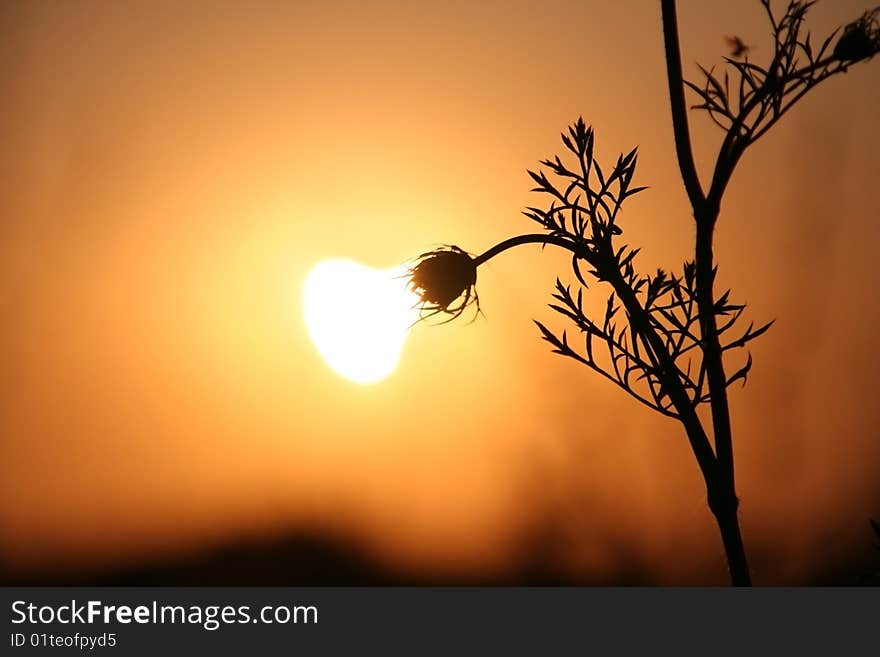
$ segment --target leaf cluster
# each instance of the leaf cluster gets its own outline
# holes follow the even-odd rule
[[[636,149],[620,156],[607,174],[596,160],[594,150],[595,134],[580,118],[562,136],[563,145],[569,153],[568,164],[559,156],[541,161],[545,169],[528,173],[538,186],[532,190],[550,198],[546,209],[531,206],[523,213],[553,235],[573,243],[572,270],[578,282],[574,287],[557,279],[551,308],[574,324],[580,334],[577,345],[565,330],[558,334],[536,321],[544,339],[552,345],[554,352],[575,359],[611,381],[644,404],[671,418],[680,416],[667,390],[671,384],[683,386],[693,407],[710,401],[706,370],[702,356],[705,345],[700,334],[700,318],[694,262],[685,262],[679,275],[660,269],[650,274],[639,274],[634,265],[640,250],[619,242],[623,233],[620,223],[624,201],[646,188],[632,185],[637,159]],[[713,305],[724,350],[740,349],[769,329],[770,324],[743,327],[739,324],[746,305],[731,302],[728,290]],[[588,277],[612,286],[600,319],[593,317],[584,300],[591,286]],[[750,355],[726,383],[745,381],[752,363]],[[657,342],[649,339],[649,331],[659,338],[666,353],[660,353]],[[624,307],[621,298],[636,304]],[[633,321],[633,314],[638,314],[643,322]]]
[[[691,109],[704,110],[715,124],[728,133],[727,148],[739,152],[762,137],[787,111],[811,89],[830,76],[846,71],[851,64],[870,58],[880,50],[880,31],[876,22],[880,8],[868,11],[843,29],[841,37],[832,48],[832,43],[841,32],[839,28],[814,45],[811,33],[805,26],[805,17],[815,1],[792,0],[788,4],[783,14],[776,16],[769,0],[760,0],[771,27],[773,55],[769,62],[762,65],[749,60],[747,52],[744,58],[726,57],[720,71],[699,66],[702,76],[701,82],[684,81],[700,100]]]

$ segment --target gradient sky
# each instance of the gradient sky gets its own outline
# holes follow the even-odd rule
[[[395,375],[371,388],[351,384],[327,369],[308,339],[300,309],[301,285],[310,266],[326,257],[350,257],[376,267],[390,267],[441,242],[476,251],[533,226],[519,211],[534,200],[525,170],[559,149],[558,133],[580,114],[595,127],[602,161],[639,145],[638,182],[651,188],[632,201],[622,223],[630,242],[643,247],[639,268],[678,267],[687,256],[693,227],[675,163],[665,85],[659,4],[653,1],[417,2],[37,2],[5,3],[0,12],[0,303],[3,309],[0,388],[0,560],[22,573],[68,568],[98,569],[301,525],[362,539],[377,557],[409,571],[497,573],[514,566],[520,545],[537,540],[564,572],[606,580],[637,566],[651,583],[725,582],[721,546],[697,468],[679,426],[641,407],[586,369],[550,354],[530,319],[565,327],[546,305],[556,276],[571,279],[566,255],[525,246],[480,269],[479,291],[486,320],[414,329]],[[875,343],[880,310],[877,295],[880,62],[874,60],[820,86],[745,157],[725,199],[717,239],[720,279],[756,320],[778,319],[773,329],[752,347],[755,364],[747,387],[731,391],[743,531],[757,583],[797,583],[872,553],[867,517],[880,515],[880,412],[874,387],[880,361]],[[686,74],[727,54],[723,34],[740,34],[759,61],[769,56],[768,29],[758,2],[680,2],[679,17]],[[857,16],[863,1],[821,2],[811,14],[815,37]],[[691,116],[697,164],[706,177],[720,134],[704,116]]]

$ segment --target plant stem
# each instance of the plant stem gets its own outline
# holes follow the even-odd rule
[[[681,67],[675,0],[661,0],[664,41],[672,119],[677,157],[682,178],[691,203],[696,224],[695,265],[703,360],[707,372],[717,467],[707,491],[709,505],[718,523],[727,557],[732,583],[738,586],[747,586],[751,584],[747,560],[738,523],[731,427],[727,393],[727,384],[716,320],[714,294],[715,269],[712,244],[715,225],[720,211],[720,197],[730,173],[712,185],[712,192],[707,199],[703,193],[694,164],[688,127]],[[739,155],[721,152],[717,171],[731,172]],[[720,159],[727,157],[729,161],[721,164]]]
[[[685,108],[684,91],[677,24],[675,0],[661,0],[665,56],[670,97],[673,110],[672,120],[673,120],[675,147],[683,182],[692,205],[696,207],[704,202],[705,198],[694,163],[686,111],[676,112],[675,107]]]
[[[493,246],[483,253],[474,259],[474,266],[477,267],[499,254],[511,248],[521,245],[532,243],[539,243],[543,245],[552,244],[568,250],[576,255],[585,259],[588,254],[587,249],[579,246],[571,240],[564,237],[544,234],[522,234],[505,240]]]

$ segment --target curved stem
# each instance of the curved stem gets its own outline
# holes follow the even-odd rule
[[[523,234],[505,240],[493,246],[475,258],[474,259],[474,266],[477,267],[503,252],[509,249],[517,246],[531,243],[550,244],[569,250],[574,254],[587,259],[588,254],[585,248],[578,245],[571,240],[558,236],[543,234]]]

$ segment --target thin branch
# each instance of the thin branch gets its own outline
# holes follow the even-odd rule
[[[696,207],[703,204],[705,198],[693,158],[685,101],[677,23],[675,0],[661,0],[664,42],[666,57],[667,73],[677,158],[683,181],[692,206]]]

